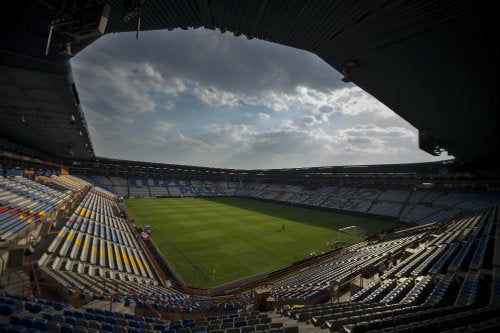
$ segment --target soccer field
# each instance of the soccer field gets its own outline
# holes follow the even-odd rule
[[[360,241],[358,237],[348,234],[335,232],[339,228],[354,225],[367,229],[371,233],[396,226],[398,223],[381,221],[265,202],[235,198],[185,199],[177,198],[165,198],[163,199],[127,199],[128,214],[140,226],[151,225],[152,239],[179,275],[188,285],[209,288],[249,276],[282,268],[292,263],[309,257],[312,252],[318,253],[329,251],[336,242],[350,244]]]

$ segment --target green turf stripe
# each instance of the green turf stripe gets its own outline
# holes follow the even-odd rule
[[[152,238],[167,259],[187,284],[196,286],[211,287],[253,275],[278,269],[308,257],[311,252],[319,252],[331,250],[333,241],[340,239],[343,243],[351,244],[357,242],[360,238],[343,233],[338,234],[335,230],[346,226],[357,225],[369,231],[386,229],[397,225],[396,223],[373,220],[352,216],[238,198],[183,199],[179,198],[167,198],[163,199],[132,199],[126,200],[130,215],[140,227],[148,224],[152,226]],[[285,231],[280,231],[283,223],[286,227]]]

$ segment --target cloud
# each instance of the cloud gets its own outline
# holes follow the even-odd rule
[[[202,101],[209,106],[214,107],[226,106],[233,107],[241,106],[242,104],[241,98],[245,97],[228,91],[223,91],[219,90],[214,87],[206,88],[197,86],[193,90],[193,94],[195,95]]]
[[[85,113],[86,121],[92,124],[107,125],[108,125],[112,122],[112,118],[96,111],[90,108],[86,108]]]
[[[335,109],[332,105],[328,105],[322,104],[318,109],[319,113],[324,114],[329,114],[335,111]]]
[[[113,120],[116,121],[120,122],[124,122],[128,124],[134,124],[135,122],[135,120],[129,117],[127,117],[120,115],[116,115],[118,116],[113,116]]]
[[[159,146],[166,145],[167,141],[165,138],[158,136],[154,136],[144,141],[149,145]]]
[[[186,88],[185,83],[179,78],[175,78],[165,79],[159,69],[152,64],[146,63],[144,64],[139,64],[137,68],[132,68],[129,75],[132,85],[141,91],[147,93],[150,91],[161,92],[174,95],[185,90]]]
[[[303,116],[301,120],[301,121],[304,125],[309,126],[313,125],[319,121],[314,117],[312,116]]]
[[[158,121],[154,124],[153,129],[160,132],[167,132],[171,130],[173,126],[169,123],[164,121]]]
[[[230,107],[235,108],[247,106],[262,106],[275,112],[288,112],[292,109],[296,109],[313,111],[317,114],[316,121],[328,121],[331,114],[335,113],[347,116],[355,116],[365,113],[370,113],[375,114],[380,117],[387,118],[393,117],[394,113],[384,105],[377,101],[357,87],[344,88],[325,93],[308,87],[298,86],[290,91],[286,92],[263,90],[253,95],[220,90],[213,86],[209,88],[196,86],[193,90],[193,94],[210,107]]]
[[[95,108],[96,105],[107,106],[107,113],[115,112],[113,113],[130,114],[148,112],[154,111],[157,105],[149,93],[143,90],[134,83],[134,78],[129,68],[120,64],[110,65],[109,60],[92,66],[85,66],[79,65],[73,66],[75,75],[85,79],[77,81],[77,86],[85,107],[91,106]]]
[[[269,100],[265,104],[275,110],[286,110],[288,106],[280,102],[289,96],[296,95],[298,87],[304,87],[323,92],[327,92],[346,86],[340,81],[341,75],[332,69],[326,72],[321,68],[329,68],[322,60],[315,55],[305,51],[257,40],[250,41],[245,38],[236,38],[232,35],[200,29],[187,31],[175,30],[170,32],[158,31],[143,33],[138,41],[130,34],[120,34],[106,35],[75,57],[77,65],[75,71],[80,80],[87,71],[89,81],[97,74],[103,75],[106,82],[112,82],[123,94],[122,98],[129,101],[123,104],[136,105],[150,91],[174,94],[185,91],[187,85],[192,84],[194,92],[210,106],[247,104],[256,105],[258,100]],[[99,91],[84,84],[89,96]],[[141,110],[147,112],[153,110],[155,105],[145,105]]]
[[[270,119],[272,117],[269,114],[261,112],[260,111],[257,115],[259,119],[266,120]]]
[[[384,105],[353,84],[345,84],[340,80],[342,76],[315,55],[304,51],[256,40],[249,40],[213,31],[199,30],[143,32],[137,41],[132,34],[113,34],[101,38],[72,59],[73,72],[93,141],[97,154],[115,158],[227,168],[273,168],[414,161],[433,159],[418,150],[416,131]]]
[[[182,148],[185,147],[189,150],[193,152],[210,148],[210,146],[207,142],[200,140],[195,139],[181,133],[178,133],[177,137],[180,144],[178,148]]]
[[[339,130],[339,135],[342,137],[367,137],[388,139],[409,138],[414,139],[416,134],[406,128],[400,127],[388,127],[384,128],[377,126],[373,124],[358,124],[356,126]]]
[[[161,64],[157,67],[164,77],[179,77],[186,81],[197,82],[204,86],[212,86],[219,90],[253,95],[255,91],[268,90],[287,92],[294,90],[297,85],[307,86],[319,90],[326,91],[346,85],[340,81],[341,74],[332,75],[321,70],[325,65],[322,60],[315,55],[305,51],[258,40],[248,40],[244,37],[236,38],[230,34],[220,34],[220,32],[200,29],[184,31],[179,29],[169,32],[161,31],[149,33],[138,41],[133,40],[133,35],[116,35],[116,43],[113,47],[119,51],[123,48],[134,61]],[[130,46],[131,42],[137,44],[131,55]]]
[[[381,127],[371,124],[360,124],[353,127],[341,129],[336,137],[342,154],[363,156],[364,158],[371,159],[374,157],[390,159],[399,158],[397,155],[408,153],[415,144],[416,136],[415,132],[403,127]]]

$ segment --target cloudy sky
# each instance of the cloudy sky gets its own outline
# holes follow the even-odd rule
[[[318,57],[307,52],[257,40],[248,40],[243,36],[237,38],[228,33],[199,29],[166,31],[142,32],[138,41],[133,33],[105,35],[72,59],[73,73],[97,156],[114,158],[212,167],[250,169],[387,163],[424,162],[438,159],[419,150],[416,130],[389,109],[356,86],[341,81],[342,76]]]

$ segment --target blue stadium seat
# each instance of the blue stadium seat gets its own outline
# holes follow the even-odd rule
[[[65,323],[64,323],[60,325],[60,333],[74,333],[74,329],[73,325]]]
[[[21,318],[21,325],[22,325],[28,328],[33,328],[34,326],[34,324],[35,318],[28,316],[26,316]]]
[[[36,318],[34,322],[34,326],[33,327],[40,330],[45,331],[48,329],[47,323],[48,325],[48,320],[43,318]]]
[[[10,325],[7,331],[9,333],[24,333],[26,332],[26,328],[24,326],[16,325]]]
[[[0,333],[7,333],[9,328],[12,326],[12,325],[8,323],[3,323],[5,324],[0,325]]]
[[[23,308],[13,305],[5,304],[1,304],[0,307],[0,314],[4,316],[10,316],[13,314],[18,313],[23,311]]]
[[[22,325],[22,318],[17,316],[10,316],[9,320],[10,324],[15,325]]]
[[[75,326],[77,323],[77,321],[75,317],[71,316],[65,316],[64,321],[65,323]]]
[[[114,332],[114,326],[113,324],[105,323],[101,323],[101,327],[102,331],[105,331]]]
[[[95,319],[95,315],[92,313],[87,312],[83,313],[84,318],[89,320],[93,320]]]

